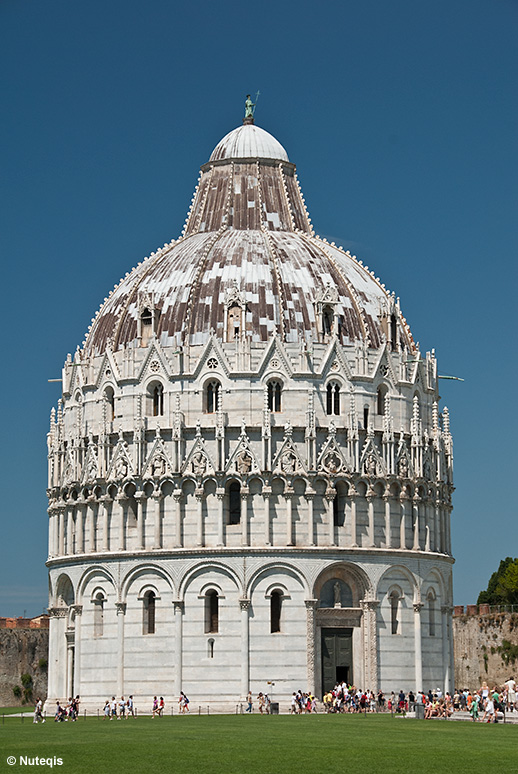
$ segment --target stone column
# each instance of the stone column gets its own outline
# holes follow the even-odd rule
[[[126,608],[126,603],[120,602],[116,602],[117,624],[117,691],[119,696],[124,695],[124,624]]]
[[[451,614],[452,608],[446,604],[441,607],[442,631],[442,655],[444,671],[444,683],[443,690],[445,694],[450,688],[450,671],[451,667],[450,660],[450,648],[448,626],[448,618]]]
[[[99,518],[102,523],[102,550],[106,552],[109,551],[110,542],[109,537],[109,504],[110,499],[107,495],[100,497],[100,513]]]
[[[198,487],[195,491],[195,495],[197,503],[197,538],[196,542],[197,546],[204,546],[203,515],[204,491],[202,487]]]
[[[369,689],[376,693],[378,688],[378,660],[377,637],[377,608],[380,602],[375,599],[367,599],[360,602],[363,612],[364,663],[365,685],[365,689]]]
[[[63,557],[64,553],[64,544],[65,528],[64,524],[65,512],[65,506],[58,508],[57,514],[58,522],[58,555]]]
[[[421,611],[423,607],[423,603],[413,603],[414,617],[414,646],[415,656],[414,660],[415,666],[415,691],[422,691],[422,652],[421,629]]]
[[[419,536],[420,522],[419,507],[420,499],[415,495],[412,503],[413,521],[413,543],[412,550],[420,550],[420,540]]]
[[[48,522],[48,557],[53,558],[56,554],[57,536],[57,532],[55,528],[56,522],[56,515],[54,507],[49,507],[47,512],[48,512],[49,521]]]
[[[81,505],[78,505],[76,521],[76,552],[80,554],[84,552],[84,523],[85,507]]]
[[[291,487],[287,487],[285,492],[286,512],[286,545],[291,547],[294,543],[293,538],[293,498],[294,492]]]
[[[265,532],[264,536],[265,540],[265,545],[269,547],[272,543],[270,537],[270,498],[272,491],[270,487],[264,486],[262,490],[262,494],[264,503],[264,528]]]
[[[66,655],[64,648],[64,640],[65,624],[67,613],[67,608],[54,607],[49,609],[49,652],[50,656],[48,664],[48,678],[47,703],[51,702],[47,708],[48,712],[54,710],[53,703],[63,695],[65,687],[61,682],[63,674],[63,659]]]
[[[181,507],[182,489],[175,489],[173,492],[173,496],[175,507],[175,547],[182,547],[182,528]]]
[[[67,650],[66,673],[66,679],[65,683],[66,689],[66,696],[68,697],[72,696],[74,688],[74,659],[75,637],[75,631],[67,631],[65,635],[66,637]]]
[[[73,692],[73,696],[81,695],[81,618],[83,609],[83,605],[74,605],[73,609],[75,613],[75,630],[74,671]]]
[[[174,651],[175,665],[175,694],[179,695],[182,689],[182,666],[183,630],[183,618],[184,602],[181,600],[174,600],[175,634],[175,647]]]
[[[306,637],[307,659],[307,686],[310,693],[315,694],[316,690],[315,668],[316,656],[315,650],[316,642],[316,634],[315,613],[318,603],[318,599],[305,599],[306,613]]]
[[[357,538],[357,530],[356,507],[356,501],[357,493],[354,487],[351,486],[349,493],[351,502],[351,547],[358,547]]]
[[[218,487],[216,490],[216,494],[218,507],[217,518],[217,546],[224,546],[224,508],[225,492],[224,488]]]
[[[315,492],[311,489],[306,490],[305,496],[308,506],[308,545],[311,546],[315,545],[314,530],[314,502]]]
[[[89,552],[96,552],[96,535],[95,512],[95,501],[93,497],[90,497],[86,505],[87,511],[87,519],[89,527]]]
[[[143,507],[145,496],[144,492],[139,491],[134,494],[137,506],[137,550],[144,550],[145,548],[144,519],[143,516]]]
[[[430,552],[431,548],[431,544],[432,538],[430,525],[431,521],[429,517],[429,511],[428,502],[426,499],[423,503],[423,508],[425,528],[425,546],[424,551]]]
[[[452,506],[448,505],[445,508],[445,523],[446,545],[446,553],[451,556],[451,518]]]
[[[385,505],[385,546],[388,550],[392,547],[391,530],[391,499],[389,494],[385,494],[383,498]]]
[[[65,509],[66,533],[66,554],[69,555],[73,553],[73,521],[75,508],[73,504]]]
[[[155,493],[152,498],[154,502],[154,535],[153,548],[157,550],[162,548],[162,532],[161,513],[161,509],[162,493]]]
[[[249,490],[248,486],[242,486],[240,493],[240,510],[241,532],[241,546],[248,546],[249,544],[248,506]]]
[[[120,551],[125,550],[125,522],[124,505],[126,498],[124,494],[120,494],[116,497],[118,509],[117,522],[117,540],[118,544],[117,549]]]
[[[336,496],[336,491],[332,486],[328,486],[325,493],[326,509],[327,513],[328,533],[328,542],[330,546],[335,546],[334,523],[334,511],[333,506],[334,500]]]
[[[409,498],[403,491],[400,496],[401,519],[400,522],[400,549],[406,549],[406,523],[407,519],[406,517]]]
[[[436,500],[434,508],[434,519],[435,523],[434,530],[434,550],[439,553],[441,549],[440,540],[440,513],[439,502]]]
[[[246,698],[249,688],[249,618],[250,600],[247,598],[242,598],[239,600],[241,613],[241,697]]]
[[[375,495],[374,491],[370,490],[366,493],[366,498],[368,506],[368,547],[374,547],[375,543],[374,518],[374,499]]]

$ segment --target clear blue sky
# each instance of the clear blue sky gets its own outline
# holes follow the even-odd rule
[[[66,354],[75,350],[101,301],[132,266],[181,231],[200,167],[221,137],[241,122],[245,94],[261,91],[255,122],[276,136],[296,165],[316,232],[347,247],[365,261],[397,295],[422,351],[435,347],[441,373],[462,376],[465,383],[441,381],[442,404],[450,407],[455,446],[455,482],[453,534],[456,603],[472,603],[503,556],[518,555],[518,520],[514,484],[517,469],[516,264],[518,241],[518,122],[517,65],[518,3],[513,0],[384,0],[221,2],[180,3],[167,0],[90,0],[82,3],[65,0],[4,0],[0,5],[1,148],[2,374],[0,615],[37,614],[47,603],[46,435],[50,410],[59,397],[59,386],[46,380],[59,377]]]

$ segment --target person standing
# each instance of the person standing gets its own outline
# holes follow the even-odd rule
[[[249,690],[247,696],[247,707],[246,712],[252,713],[253,703],[251,690]]]
[[[35,707],[33,724],[34,723],[36,724],[41,720],[44,724],[45,720],[42,716],[42,711],[43,703],[41,699],[42,698],[38,698]]]

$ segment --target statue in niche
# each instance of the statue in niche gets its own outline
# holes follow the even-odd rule
[[[297,471],[297,459],[295,454],[291,451],[287,451],[282,455],[281,462],[281,468],[283,472],[287,475],[294,475]]]
[[[408,467],[408,462],[405,456],[403,456],[400,460],[398,466],[398,472],[399,476],[404,477],[408,477],[409,468]]]
[[[365,473],[370,476],[375,476],[377,472],[377,464],[375,455],[371,452],[367,457],[364,464]]]
[[[94,455],[92,454],[89,459],[87,467],[87,480],[94,480],[97,476],[97,463]]]
[[[430,462],[427,458],[424,463],[424,471],[423,469],[424,474],[424,478],[429,479],[431,478],[431,469]]]
[[[128,476],[129,468],[127,460],[122,456],[117,459],[115,470],[115,476],[118,478],[123,479]]]
[[[334,600],[334,607],[341,607],[341,590],[339,581],[335,581],[333,588]]]
[[[192,470],[195,475],[199,477],[203,476],[205,474],[207,467],[207,460],[205,455],[200,450],[193,456],[192,463]]]
[[[163,454],[157,454],[154,459],[151,466],[151,472],[153,477],[160,477],[166,475],[166,462],[165,458]]]
[[[324,467],[329,473],[334,474],[338,473],[341,469],[342,465],[341,461],[338,455],[334,452],[329,452],[331,453],[327,454],[324,460]]]
[[[247,451],[243,449],[237,456],[236,461],[236,469],[241,475],[245,475],[249,473],[251,469],[252,465],[252,457]]]

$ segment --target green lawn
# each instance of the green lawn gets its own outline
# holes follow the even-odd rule
[[[145,717],[111,722],[94,718],[58,724],[49,719],[46,724],[34,726],[31,719],[6,718],[0,725],[0,771],[20,771],[19,756],[46,758],[62,757],[63,765],[54,767],[54,771],[70,774],[116,772],[146,773],[177,772],[184,774],[253,774],[341,774],[348,771],[385,774],[453,772],[460,774],[486,770],[502,772],[516,771],[518,726],[438,721],[421,721],[383,716],[320,715],[312,716],[194,716],[156,718]],[[17,765],[6,766],[7,756],[16,756]]]

